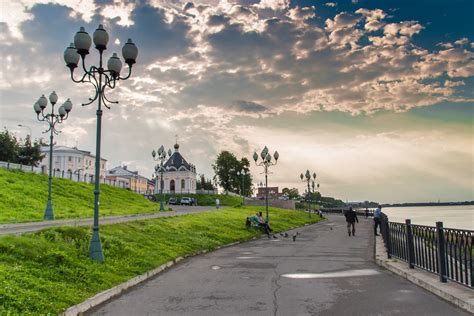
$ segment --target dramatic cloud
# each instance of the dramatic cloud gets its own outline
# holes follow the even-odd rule
[[[113,52],[119,52],[127,39],[132,38],[140,51],[130,79],[120,83],[108,96],[121,102],[104,115],[106,136],[133,144],[134,151],[104,146],[114,156],[130,155],[116,160],[136,161],[138,165],[146,165],[141,154],[149,151],[149,138],[140,135],[157,135],[157,142],[165,143],[178,133],[184,145],[204,164],[220,149],[229,148],[246,155],[266,141],[252,136],[257,122],[250,124],[247,120],[261,120],[284,116],[288,113],[305,116],[315,113],[343,113],[351,117],[375,115],[380,112],[399,113],[447,102],[451,104],[473,102],[472,79],[474,72],[474,45],[467,34],[431,36],[432,45],[422,39],[431,26],[415,16],[402,21],[390,7],[363,8],[364,3],[354,0],[341,11],[342,3],[322,2],[307,7],[287,0],[216,0],[190,2],[178,0],[103,1],[85,0],[20,0],[4,2],[0,15],[0,36],[3,61],[0,71],[0,92],[2,96],[2,123],[17,125],[19,121],[34,124],[30,105],[42,94],[58,89],[60,97],[71,97],[75,106],[64,134],[68,142],[77,141],[93,148],[93,107],[79,107],[92,93],[90,86],[72,84],[62,58],[63,52],[80,26],[84,26],[91,35],[99,23],[103,23],[110,35],[109,45],[104,55],[106,61]],[[85,59],[88,66],[98,61],[95,50]],[[377,143],[379,139],[371,135],[370,142]],[[410,136],[402,135],[399,139],[407,140]],[[196,134],[201,139],[191,141]],[[125,65],[122,73],[129,71]],[[398,146],[404,150],[413,148]]]

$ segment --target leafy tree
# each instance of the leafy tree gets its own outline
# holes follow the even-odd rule
[[[43,159],[44,155],[42,155],[40,149],[42,144],[36,140],[32,145],[30,134],[26,138],[23,143],[24,144],[20,144],[19,148],[18,157],[18,163],[25,165],[28,165],[37,167],[42,159]]]
[[[30,134],[28,135],[22,143],[21,139],[20,141],[5,128],[5,132],[0,133],[0,161],[4,161],[26,165],[38,166],[39,162],[44,158],[40,151],[41,143],[36,140],[32,145]]]
[[[200,190],[213,190],[215,189],[212,183],[212,180],[210,179],[206,179],[204,174],[200,174],[198,179],[197,182],[197,189]]]
[[[288,196],[289,199],[297,199],[299,196],[299,192],[297,188],[286,188],[286,187],[282,189],[282,193],[287,196]]]
[[[250,163],[247,158],[243,158],[239,161],[233,153],[227,151],[223,151],[218,155],[214,164],[212,165],[216,176],[214,178],[219,185],[226,191],[243,194],[247,196],[251,194],[252,190],[252,179],[249,171]],[[244,192],[241,192],[242,188],[242,179],[244,184]],[[246,175],[242,176],[242,172],[246,172]]]
[[[10,133],[6,128],[4,132],[0,133],[0,161],[3,161],[16,163],[18,159],[19,145],[17,140],[15,136]]]

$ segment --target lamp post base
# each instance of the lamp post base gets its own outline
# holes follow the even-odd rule
[[[44,219],[47,220],[54,220],[54,215],[53,211],[52,202],[51,200],[48,200],[46,210],[45,208]]]
[[[163,203],[163,201],[161,198],[160,203],[160,211],[165,211]]]
[[[99,228],[97,227],[93,227],[93,232],[92,239],[91,241],[89,254],[91,259],[98,262],[103,262],[104,260],[103,251],[102,253],[102,248],[99,235]]]

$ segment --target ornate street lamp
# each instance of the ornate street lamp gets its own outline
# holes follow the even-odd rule
[[[268,224],[269,220],[268,211],[268,168],[271,166],[276,165],[279,157],[279,155],[277,151],[276,150],[273,156],[276,162],[272,162],[272,157],[269,153],[267,146],[265,146],[260,155],[261,159],[259,163],[257,162],[259,158],[258,154],[254,151],[253,158],[257,166],[263,166],[264,168],[265,180],[265,193],[266,215],[266,223]]]
[[[245,185],[245,178],[247,174],[247,170],[246,169],[242,169],[242,170],[237,172],[237,176],[238,175],[242,177],[241,182],[241,194],[243,199],[242,204],[244,207],[245,203],[245,189],[244,191]]]
[[[72,108],[72,102],[68,99],[58,109],[58,113],[54,113],[54,107],[57,102],[58,98],[57,94],[53,91],[49,96],[49,100],[51,104],[51,112],[46,114],[44,112],[47,105],[47,99],[43,94],[34,105],[34,111],[36,112],[38,121],[45,121],[49,124],[49,128],[44,133],[50,132],[50,143],[49,166],[48,200],[44,216],[45,220],[54,220],[54,215],[52,203],[52,180],[53,144],[54,134],[58,135],[60,132],[55,126],[64,122],[68,117],[68,115]]]
[[[158,172],[160,175],[160,211],[164,211],[163,196],[163,178],[164,168],[163,164],[167,157],[167,153],[162,144],[157,151],[153,150],[152,152],[152,156],[155,161],[160,161],[160,164],[155,166],[156,181],[155,184],[155,193],[157,193],[158,183]],[[171,156],[171,150],[168,151],[169,156]]]
[[[88,54],[92,42],[91,38],[82,26],[74,37],[74,42],[67,47],[64,53],[64,59],[70,71],[72,81],[76,83],[85,83],[92,84],[95,89],[94,97],[89,99],[88,103],[82,104],[83,106],[91,104],[95,101],[98,100],[97,117],[96,148],[95,173],[94,208],[94,214],[93,233],[90,248],[90,256],[94,261],[103,262],[104,258],[101,245],[99,233],[99,208],[100,186],[100,165],[101,131],[102,105],[109,109],[111,103],[119,103],[116,101],[110,101],[107,97],[105,93],[106,88],[114,89],[117,81],[127,79],[131,76],[132,67],[136,60],[139,51],[130,38],[122,49],[122,55],[129,69],[127,77],[119,76],[123,65],[115,52],[110,58],[107,63],[107,71],[104,67],[103,62],[103,53],[106,49],[109,38],[108,34],[100,24],[93,34],[93,41],[99,53],[99,65],[86,68],[85,59]],[[74,70],[78,67],[79,59],[82,59],[82,68],[85,74],[79,79],[74,79]]]
[[[313,193],[314,191],[315,181],[316,177],[316,173],[313,172],[312,177],[309,170],[308,169],[304,175],[303,174],[303,173],[300,174],[300,178],[303,182],[307,182],[307,193],[308,213],[310,218],[311,216],[311,206],[310,193],[311,195],[310,183],[312,180]],[[319,188],[319,183],[318,186]]]

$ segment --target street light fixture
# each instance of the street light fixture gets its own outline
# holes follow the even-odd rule
[[[156,181],[155,184],[155,193],[157,193],[158,183],[158,172],[160,175],[160,211],[164,211],[163,196],[163,177],[164,169],[163,164],[167,157],[167,153],[163,145],[161,145],[157,151],[153,150],[152,152],[152,156],[155,161],[160,161],[160,164],[155,166]],[[171,158],[171,150],[169,150],[168,153]]]
[[[241,182],[241,188],[242,202],[242,206],[246,205],[245,204],[245,189],[244,191],[245,185],[245,177],[248,175],[247,170],[242,168],[242,170],[237,172],[237,175],[242,177]]]
[[[316,173],[314,171],[312,175],[311,174],[309,170],[307,170],[305,174],[301,173],[300,175],[300,179],[304,182],[307,182],[307,193],[308,213],[310,218],[311,216],[311,206],[310,193],[311,195],[310,183],[312,180],[313,193],[314,191],[315,181],[316,177]],[[318,187],[319,189],[319,185],[318,183]]]
[[[27,128],[29,130],[29,134],[31,138],[32,136],[32,130],[29,126],[21,124],[16,125],[19,127]]]
[[[58,113],[54,113],[54,107],[57,102],[58,98],[57,94],[53,91],[49,96],[49,100],[51,104],[51,112],[46,114],[44,113],[48,102],[47,98],[43,94],[34,105],[34,110],[39,121],[45,121],[49,124],[49,128],[44,133],[50,132],[50,142],[49,165],[48,200],[44,216],[45,220],[54,220],[54,215],[52,203],[52,180],[53,144],[54,134],[58,135],[60,132],[56,127],[57,124],[61,124],[67,119],[72,107],[72,103],[69,98],[58,109]]]
[[[265,193],[266,215],[266,223],[268,224],[269,220],[268,211],[268,168],[271,166],[276,165],[278,160],[279,156],[278,152],[276,150],[273,156],[275,162],[272,162],[272,157],[269,153],[267,146],[266,145],[260,154],[261,161],[259,163],[257,162],[259,158],[258,154],[254,151],[253,158],[257,166],[263,166],[264,168],[265,180]]]
[[[96,114],[97,118],[96,146],[95,169],[94,212],[93,234],[91,241],[89,254],[92,259],[99,262],[103,262],[104,258],[99,233],[99,208],[100,186],[100,160],[101,136],[102,104],[109,109],[112,103],[117,104],[119,101],[110,101],[107,97],[105,93],[106,88],[114,89],[117,81],[127,79],[131,76],[132,67],[135,62],[139,51],[130,38],[122,49],[122,55],[129,69],[127,77],[119,76],[123,65],[115,52],[107,63],[107,70],[103,67],[103,53],[106,49],[109,38],[108,34],[101,24],[93,34],[93,41],[99,53],[99,65],[86,68],[85,59],[88,54],[92,42],[91,38],[82,26],[74,37],[74,42],[67,47],[64,53],[64,59],[70,71],[72,81],[76,83],[88,83],[94,85],[95,93],[93,98],[89,98],[89,102],[81,105],[85,106],[91,104],[97,100],[98,106]],[[82,59],[82,68],[85,74],[79,79],[74,79],[74,70],[78,67],[79,59]]]

